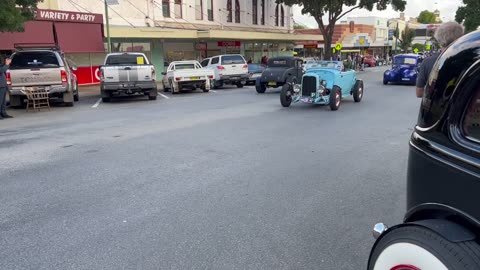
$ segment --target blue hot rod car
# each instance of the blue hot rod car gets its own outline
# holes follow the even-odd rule
[[[404,54],[400,55],[394,56],[392,68],[384,72],[383,82],[386,86],[389,82],[396,83],[402,83],[415,84],[417,79],[417,71],[419,66],[421,62],[421,58],[416,54]]]
[[[313,104],[329,105],[332,111],[338,110],[343,98],[353,95],[354,101],[359,103],[362,99],[364,94],[364,88],[363,81],[357,79],[355,70],[344,70],[338,68],[343,66],[341,62],[329,61],[325,61],[317,67],[309,68],[303,76],[300,84],[295,84],[291,83],[285,84],[282,88],[280,96],[280,100],[283,107],[289,107],[291,103],[303,102]]]

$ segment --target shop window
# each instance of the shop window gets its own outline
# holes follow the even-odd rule
[[[207,10],[208,20],[210,21],[214,21],[213,10],[213,0],[207,0]]]
[[[162,0],[162,7],[163,17],[168,18],[170,18],[170,5],[169,0]]]
[[[281,7],[281,20],[280,18],[281,22],[281,26],[284,27],[285,25],[285,14],[283,4]]]
[[[258,10],[257,1],[259,0],[252,0],[252,24],[257,25],[258,23]]]
[[[277,4],[275,10],[275,26],[279,26],[279,4]]]
[[[196,20],[203,20],[203,0],[195,0],[196,6],[195,4],[196,14]]]
[[[182,0],[175,0],[175,14],[174,14],[176,19],[177,18],[181,19],[183,17],[182,14]]]
[[[235,23],[239,23],[241,22],[240,17],[240,5],[239,0],[235,0]]]
[[[232,0],[227,0],[227,22],[232,23],[230,22],[234,22],[233,21],[232,17],[233,19],[232,6]]]
[[[261,2],[261,25],[265,25],[265,0],[260,0]]]

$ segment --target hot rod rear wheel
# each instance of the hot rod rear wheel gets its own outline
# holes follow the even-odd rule
[[[368,268],[370,270],[389,270],[393,269],[398,270],[437,270],[458,269],[467,270],[480,269],[480,246],[474,241],[469,241],[454,243],[447,240],[438,234],[428,229],[418,226],[405,226],[387,231],[386,235],[379,239],[379,241],[372,252]]]
[[[353,92],[353,97],[355,102],[359,102],[362,100],[364,93],[364,85],[362,80],[357,80],[354,87]]]
[[[262,83],[261,83],[259,79],[257,79],[255,84],[257,93],[265,93],[266,89],[266,85]]]
[[[280,97],[281,105],[284,107],[288,107],[291,105],[292,99],[292,92],[293,92],[290,84],[287,84],[283,85],[281,90]]]
[[[334,86],[332,90],[333,91],[330,91],[329,101],[329,105],[332,111],[335,111],[339,109],[341,102],[341,94],[342,96],[341,90],[338,86]]]

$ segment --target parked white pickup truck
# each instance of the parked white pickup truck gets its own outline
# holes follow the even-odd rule
[[[183,90],[195,90],[199,88],[206,92],[210,91],[210,82],[214,77],[214,72],[209,69],[202,68],[198,61],[174,61],[168,66],[167,71],[162,73],[164,76],[163,80],[164,90],[168,92],[169,88],[173,95]]]
[[[104,64],[100,69],[101,77],[101,94],[103,102],[109,102],[112,96],[124,94],[131,95],[139,93],[148,96],[150,100],[156,100],[158,93],[156,82],[155,68],[150,63],[147,57],[142,53],[128,53],[112,53],[107,55],[105,59]]]

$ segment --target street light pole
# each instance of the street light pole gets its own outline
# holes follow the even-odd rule
[[[107,40],[107,45],[108,53],[111,53],[111,40],[110,33],[109,20],[108,9],[108,5],[107,0],[104,0],[105,13],[106,21]]]

